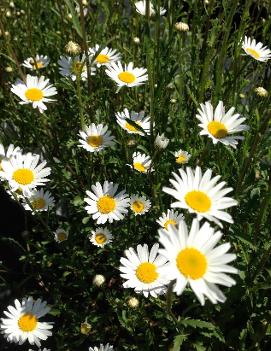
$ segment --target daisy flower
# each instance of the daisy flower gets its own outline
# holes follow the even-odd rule
[[[128,213],[129,200],[128,196],[124,190],[117,193],[118,185],[111,182],[105,181],[103,185],[98,182],[94,185],[91,186],[92,191],[86,191],[87,197],[83,200],[89,205],[85,207],[87,213],[91,214],[93,219],[97,221],[97,224],[103,224],[107,222],[111,223],[115,220],[120,220],[124,218],[124,214]]]
[[[107,228],[104,228],[100,227],[98,228],[97,228],[91,232],[92,234],[89,238],[92,244],[99,247],[103,247],[109,243],[112,242],[112,235]]]
[[[107,47],[103,48],[99,54],[97,55],[98,50],[99,52],[100,47],[99,45],[95,45],[95,47],[89,49],[89,55],[93,57],[94,56],[96,56],[94,60],[94,61],[98,68],[102,66],[108,66],[113,62],[121,60],[121,54],[116,51],[118,50],[114,50]]]
[[[11,305],[7,307],[8,311],[4,311],[4,313],[7,318],[1,318],[0,328],[5,336],[9,342],[14,342],[21,345],[27,340],[32,345],[36,344],[39,348],[41,345],[40,340],[45,340],[53,333],[49,330],[54,327],[50,323],[44,322],[40,322],[39,319],[47,314],[51,310],[47,305],[47,301],[43,301],[39,298],[35,302],[31,296],[27,298],[23,298],[22,302],[16,299],[14,302],[15,307]]]
[[[234,114],[235,107],[232,107],[226,114],[225,109],[221,100],[214,111],[211,102],[206,102],[205,104],[201,104],[196,117],[200,122],[199,127],[203,128],[199,135],[208,135],[212,140],[214,144],[220,142],[227,146],[232,146],[230,147],[236,148],[238,141],[245,138],[242,136],[236,136],[235,133],[246,131],[250,128],[246,125],[242,124],[246,119],[238,114]]]
[[[98,347],[95,346],[94,348],[90,347],[89,346],[89,351],[113,351],[113,346],[111,346],[108,342],[106,345],[100,344],[100,346]]]
[[[138,1],[135,3],[136,11],[140,14],[144,16],[145,16],[147,12],[146,11],[146,0],[142,0],[144,1]],[[154,16],[156,13],[155,9],[151,1],[149,3],[149,14],[150,16]],[[159,12],[160,17],[166,13],[166,10],[162,7],[160,7]]]
[[[3,173],[5,178],[9,183],[12,192],[18,189],[23,192],[23,194],[27,196],[32,190],[38,186],[42,186],[50,180],[46,177],[51,173],[51,167],[45,167],[48,162],[44,161],[39,164],[40,156],[29,153],[25,154],[27,155],[17,154],[10,159],[2,161],[2,165]]]
[[[134,68],[133,65],[135,65],[131,62],[127,65],[122,66],[122,64],[119,60],[118,62],[112,62],[110,66],[108,66],[105,72],[111,79],[113,79],[120,88],[124,86],[131,87],[138,86],[144,84],[148,79],[147,69],[143,68]]]
[[[163,212],[156,222],[162,227],[166,230],[168,230],[169,226],[174,226],[174,227],[182,220],[184,220],[184,216],[175,211],[171,210],[167,210],[167,213]]]
[[[188,163],[188,162],[191,157],[191,155],[187,152],[181,149],[177,151],[174,154],[176,160],[176,164],[177,163],[181,165]]]
[[[54,199],[49,191],[45,191],[42,189],[38,190],[34,190],[30,195],[28,198],[29,203],[30,201],[31,207],[29,206],[28,202],[24,199],[23,205],[26,210],[34,211],[32,212],[34,213],[37,211],[46,211],[51,207],[53,207],[55,203]]]
[[[41,114],[42,112],[47,109],[45,103],[55,101],[54,99],[48,98],[57,94],[56,88],[53,85],[49,84],[49,79],[45,79],[45,76],[38,77],[27,75],[25,82],[18,80],[12,85],[11,90],[14,94],[18,96],[22,100],[19,104],[32,104],[33,108],[38,108]]]
[[[38,70],[47,67],[50,61],[51,60],[47,57],[49,56],[39,55],[37,54],[35,58],[35,59],[32,57],[30,57],[25,60],[24,61],[22,65],[23,66],[31,70],[31,71],[36,70]]]
[[[51,349],[43,348],[44,349],[40,349],[37,351],[51,351]],[[30,349],[27,351],[34,351],[36,350]]]
[[[268,61],[271,57],[271,51],[265,46],[260,42],[256,44],[256,40],[245,36],[245,37],[242,43],[242,48],[246,53],[248,55],[252,57],[256,60],[259,61],[264,62]]]
[[[179,175],[173,172],[174,179],[169,179],[174,188],[163,187],[163,191],[174,197],[177,201],[170,206],[174,208],[178,207],[186,209],[191,213],[196,213],[198,220],[205,218],[210,221],[212,221],[222,227],[222,226],[219,220],[227,221],[225,222],[233,223],[232,217],[223,210],[225,209],[237,205],[237,201],[231,198],[224,196],[233,190],[232,188],[224,188],[226,182],[217,183],[221,176],[212,177],[212,172],[210,168],[202,175],[201,167],[197,167],[195,171],[191,170],[191,168],[187,167],[185,172],[183,169],[179,169]]]
[[[151,201],[149,200],[144,196],[142,196],[132,195],[130,201],[130,208],[136,216],[137,215],[142,215],[149,211],[149,210],[151,206]]]
[[[150,253],[147,244],[137,246],[137,252],[131,247],[127,250],[125,250],[125,257],[120,258],[121,265],[119,269],[121,272],[120,276],[126,280],[126,282],[122,284],[124,288],[133,288],[136,293],[142,293],[146,298],[150,295],[153,297],[165,293],[166,288],[166,284],[168,284],[168,280],[161,274],[161,270],[165,265],[167,261],[164,257],[158,254],[159,244],[157,243],[151,247]]]
[[[79,74],[80,75],[82,80],[86,80],[87,78],[87,67],[85,61],[85,55],[82,55],[82,59],[78,56],[71,57],[67,56],[60,56],[60,58],[58,61],[59,67],[59,71],[62,76],[71,78],[74,82]],[[91,67],[90,70],[91,75],[95,75],[96,71],[96,67]]]
[[[149,171],[151,172],[155,170],[152,168],[151,167],[151,160],[150,156],[148,156],[142,153],[142,154],[138,152],[134,152],[132,156],[133,158],[133,163],[132,168],[136,170],[141,173],[146,173]]]
[[[155,139],[154,143],[155,147],[159,150],[163,150],[164,149],[168,146],[169,140],[169,139],[165,137],[164,133],[161,134],[161,135],[158,133]]]
[[[117,112],[116,115],[117,123],[125,130],[130,134],[137,134],[143,136],[146,134],[149,135],[150,133],[150,117],[146,116],[145,118],[144,115],[144,111],[142,111],[138,113],[134,111],[129,112],[127,108],[125,108],[123,112]],[[138,129],[133,125],[129,123],[130,119],[134,124],[139,126],[140,127],[145,131],[143,132],[139,129]]]
[[[69,235],[68,232],[61,228],[58,228],[54,234],[54,238],[56,242],[60,243],[67,240]]]
[[[114,136],[112,136],[110,131],[109,131],[107,126],[102,124],[95,125],[93,122],[90,126],[85,127],[83,131],[79,131],[79,136],[81,136],[81,139],[79,139],[80,144],[79,147],[83,147],[86,150],[90,152],[98,152],[102,150],[107,147],[114,145],[115,140]]]
[[[238,270],[227,264],[236,259],[236,255],[227,253],[230,248],[230,243],[225,243],[216,247],[223,234],[219,231],[216,232],[206,221],[201,227],[198,220],[194,219],[189,233],[185,222],[181,221],[177,228],[170,226],[168,230],[159,229],[159,241],[163,247],[158,252],[170,262],[164,268],[163,273],[171,280],[176,280],[173,290],[177,295],[181,295],[187,284],[189,285],[202,305],[205,305],[205,295],[212,303],[223,302],[227,299],[216,284],[222,285],[230,287],[236,283],[227,273],[237,274]]]
[[[21,153],[22,150],[18,147],[16,147],[12,144],[9,145],[6,151],[5,150],[4,146],[1,143],[0,146],[0,178],[3,171],[2,166],[2,161],[4,160],[8,160],[12,157],[19,153]]]

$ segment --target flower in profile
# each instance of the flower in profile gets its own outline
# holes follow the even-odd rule
[[[42,189],[39,190],[34,190],[27,199],[27,202],[25,198],[23,203],[23,207],[27,210],[33,211],[33,213],[42,211],[46,211],[50,208],[54,206],[55,202],[54,199],[49,191],[45,191]]]
[[[86,80],[87,76],[87,67],[85,61],[85,55],[82,55],[82,59],[78,56],[72,56],[74,57],[66,56],[60,56],[60,58],[58,61],[59,67],[59,71],[62,76],[70,78],[74,81],[79,77],[83,80]],[[95,75],[96,71],[96,67],[91,67],[91,72],[90,70],[91,75]]]
[[[89,126],[85,126],[83,131],[79,131],[79,135],[82,139],[79,139],[80,144],[79,147],[83,147],[86,150],[90,152],[98,152],[102,150],[107,147],[113,146],[115,141],[114,135],[112,137],[111,133],[106,125],[100,124],[97,125],[93,123]]]
[[[111,346],[108,342],[106,345],[101,344],[99,345],[101,346],[97,347],[96,346],[92,348],[93,347],[89,347],[89,351],[115,351],[113,350],[113,346]]]
[[[174,227],[182,220],[184,220],[184,216],[176,211],[171,210],[167,210],[167,213],[163,212],[156,222],[163,228],[166,230],[168,230],[169,226],[174,226]]]
[[[191,157],[191,155],[187,152],[181,149],[177,151],[174,154],[176,160],[176,164],[177,163],[181,165],[188,163],[188,162]]]
[[[21,302],[16,299],[14,302],[15,307],[11,305],[7,307],[8,311],[4,311],[4,313],[7,318],[1,318],[0,328],[2,332],[5,336],[8,341],[16,343],[20,345],[27,341],[32,345],[41,346],[40,340],[45,340],[52,335],[52,331],[49,330],[53,328],[53,324],[46,322],[40,322],[40,318],[46,315],[51,309],[47,306],[47,301],[43,301],[39,298],[35,302],[32,297],[23,298]]]
[[[223,188],[227,184],[224,182],[217,183],[221,176],[212,177],[212,172],[210,168],[202,175],[201,167],[196,167],[195,171],[191,170],[191,168],[187,167],[185,172],[183,169],[179,169],[179,174],[173,173],[174,179],[170,179],[170,182],[173,186],[173,188],[164,187],[163,191],[174,197],[177,201],[170,205],[173,208],[180,208],[187,209],[189,212],[197,215],[198,220],[205,218],[210,221],[212,221],[222,227],[222,225],[219,220],[222,220],[233,224],[232,216],[224,211],[224,210],[230,207],[237,205],[237,201],[229,197],[225,197],[225,195],[232,191],[232,188]]]
[[[156,148],[159,149],[164,149],[168,146],[169,140],[169,139],[165,137],[164,133],[163,132],[160,136],[159,134],[159,132],[155,139],[154,143]]]
[[[106,228],[99,227],[97,228],[91,232],[92,234],[89,238],[92,244],[99,247],[103,247],[111,242],[112,242],[112,237],[113,239],[111,232]]]
[[[60,243],[67,240],[68,239],[68,235],[69,235],[67,231],[62,228],[58,228],[54,234],[54,238],[57,243]]]
[[[132,168],[136,170],[141,173],[153,172],[154,170],[153,166],[152,168],[151,165],[151,158],[148,156],[142,153],[138,152],[134,152],[132,158],[133,156],[133,161]]]
[[[151,201],[149,200],[144,196],[142,196],[132,195],[130,201],[130,208],[136,216],[138,215],[142,215],[149,211],[149,210],[151,206]]]
[[[150,117],[146,116],[147,117],[144,117],[145,113],[142,111],[138,113],[134,111],[129,112],[129,111],[126,107],[123,112],[117,112],[116,115],[117,123],[125,130],[130,134],[137,134],[143,136],[146,134],[149,135],[150,133]],[[140,129],[135,126],[138,126],[144,130],[144,132]],[[129,122],[132,121],[133,125]]]
[[[196,117],[200,122],[199,127],[203,128],[199,135],[205,135],[209,136],[212,140],[214,144],[220,142],[227,146],[232,146],[230,147],[236,148],[238,141],[244,139],[244,136],[235,135],[235,133],[246,131],[250,128],[247,125],[242,123],[246,120],[244,117],[240,117],[238,113],[234,114],[235,107],[230,108],[226,113],[225,108],[220,100],[214,112],[211,102],[206,102],[205,104],[201,104]]]
[[[92,327],[91,324],[90,324],[87,322],[83,322],[82,324],[81,322],[80,328],[80,332],[84,335],[89,335]]]
[[[35,60],[33,57],[30,57],[25,60],[24,61],[22,65],[23,66],[31,70],[32,71],[41,69],[47,67],[50,61],[51,60],[47,57],[49,56],[39,55],[38,54],[35,56]]]
[[[119,60],[118,62],[112,62],[110,66],[108,66],[105,72],[111,79],[115,81],[118,86],[120,88],[124,86],[131,87],[138,86],[144,84],[148,79],[147,69],[143,68],[137,68],[133,66],[135,65],[131,62],[127,65],[122,66],[122,64]]]
[[[2,162],[3,160],[7,160],[8,161],[9,159],[17,154],[22,152],[22,150],[18,147],[16,147],[12,144],[9,145],[6,151],[5,150],[4,146],[1,143],[0,145],[0,177],[1,179],[1,174],[3,171],[2,166]]]
[[[100,274],[98,274],[94,276],[93,280],[93,284],[97,286],[98,287],[102,286],[105,282],[106,280],[104,276]]]
[[[150,0],[149,5],[149,11],[146,11],[146,0],[142,0],[144,1],[138,1],[135,3],[136,11],[140,14],[144,16],[149,12],[149,15],[152,16],[156,15],[156,10],[154,7],[154,6]],[[163,16],[166,12],[166,10],[162,7],[160,7],[159,10],[158,14],[161,16]]]
[[[264,62],[268,61],[271,57],[271,51],[265,46],[260,42],[256,43],[256,40],[245,36],[245,37],[242,43],[242,48],[246,53],[248,55],[252,57],[256,60],[259,61]]]
[[[97,224],[103,224],[107,222],[111,223],[115,220],[117,221],[123,219],[128,210],[130,200],[128,196],[124,190],[117,193],[118,188],[118,184],[115,184],[112,182],[105,181],[103,185],[98,182],[94,185],[91,186],[92,191],[86,191],[87,197],[83,200],[88,204],[85,208],[87,213],[91,214],[93,219],[97,221]]]
[[[74,55],[79,55],[81,52],[81,48],[79,44],[75,42],[71,41],[70,41],[66,44],[65,49],[66,53]]]
[[[99,67],[103,66],[107,66],[111,65],[112,62],[120,61],[121,60],[121,56],[120,53],[117,52],[117,50],[111,49],[107,47],[103,48],[97,56],[97,52],[102,48],[98,45],[95,45],[95,47],[89,49],[89,53],[90,57],[95,57],[94,60],[94,61],[98,68]]]
[[[254,90],[258,96],[263,97],[267,97],[269,94],[267,90],[265,88],[261,87],[256,87],[258,88],[254,88],[256,89]]]
[[[24,154],[26,155],[17,154],[8,160],[2,160],[3,177],[7,180],[12,191],[19,189],[27,196],[34,189],[38,186],[42,186],[50,180],[47,178],[51,172],[51,167],[45,167],[48,162],[44,161],[39,164],[40,156],[30,153]]]
[[[127,250],[125,250],[125,257],[120,258],[121,265],[119,269],[121,272],[121,277],[126,280],[123,284],[123,288],[133,288],[136,293],[142,293],[146,297],[150,296],[155,297],[161,294],[165,293],[166,287],[168,280],[161,274],[161,270],[165,265],[167,261],[164,257],[158,254],[159,244],[155,243],[151,248],[150,253],[147,244],[137,246],[137,252],[131,247]]]
[[[221,231],[215,231],[207,221],[201,227],[198,220],[194,219],[189,233],[185,222],[181,221],[177,228],[170,226],[168,230],[159,229],[159,240],[162,246],[159,252],[169,262],[164,268],[163,273],[171,280],[176,280],[173,290],[177,295],[181,295],[187,285],[189,285],[202,305],[205,305],[205,295],[212,303],[223,302],[227,299],[216,284],[222,285],[230,287],[236,283],[227,273],[237,274],[237,269],[227,264],[236,259],[236,255],[227,253],[230,248],[230,244],[226,243],[216,246],[222,236]]]
[[[48,98],[57,94],[56,88],[53,85],[49,84],[49,79],[45,79],[45,76],[38,77],[27,75],[25,82],[18,80],[12,85],[11,90],[14,94],[18,96],[22,100],[19,104],[32,104],[33,108],[38,108],[41,114],[42,112],[47,109],[45,103],[55,101],[54,99]]]

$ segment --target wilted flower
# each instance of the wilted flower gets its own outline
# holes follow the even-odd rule
[[[70,41],[66,44],[65,49],[65,51],[69,54],[77,55],[81,52],[81,48],[79,44],[75,42],[71,41]]]
[[[102,286],[106,280],[104,276],[100,274],[98,274],[94,276],[93,280],[93,284],[97,286],[98,287]]]

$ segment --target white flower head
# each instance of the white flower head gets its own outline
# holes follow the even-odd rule
[[[204,103],[206,104],[201,104],[196,117],[200,122],[199,127],[203,128],[199,135],[206,135],[211,138],[214,144],[220,142],[227,146],[232,146],[230,147],[236,148],[238,141],[244,139],[244,136],[235,135],[235,133],[246,131],[250,128],[246,124],[242,124],[246,119],[238,114],[234,114],[235,107],[230,108],[226,113],[225,108],[221,100],[214,111],[212,104],[209,102]]]
[[[90,152],[97,152],[101,151],[107,147],[113,146],[115,141],[115,137],[110,134],[112,133],[108,130],[108,126],[101,124],[95,125],[97,124],[92,123],[90,126],[86,126],[83,131],[79,131],[79,135],[82,139],[79,139],[80,144],[79,146]]]
[[[57,243],[60,243],[67,240],[69,235],[69,233],[67,231],[62,228],[58,228],[54,233],[54,238]]]
[[[4,146],[1,143],[0,146],[0,179],[3,172],[2,165],[2,161],[5,160],[11,160],[9,159],[17,154],[22,152],[22,150],[18,147],[16,147],[12,144],[9,145],[6,151],[5,150]]]
[[[23,207],[27,210],[33,211],[33,214],[38,211],[38,212],[42,211],[46,211],[50,208],[54,206],[55,202],[54,199],[49,191],[45,191],[42,189],[38,190],[36,190],[32,191],[28,198],[28,195],[27,197],[28,202],[24,198]],[[31,205],[31,207],[29,206],[28,201]]]
[[[52,335],[52,331],[49,330],[53,328],[53,324],[45,322],[40,322],[40,318],[46,315],[51,309],[47,306],[47,301],[43,301],[39,298],[35,302],[31,296],[27,298],[22,298],[24,299],[20,302],[17,298],[14,302],[15,306],[8,306],[7,308],[8,310],[4,312],[6,318],[2,318],[0,324],[0,328],[2,332],[5,336],[9,342],[13,342],[22,345],[26,340],[32,345],[41,346],[40,340],[45,340]]]
[[[202,305],[205,305],[205,295],[212,303],[223,302],[227,299],[216,284],[222,285],[230,287],[236,283],[227,273],[231,273],[236,274],[238,270],[227,264],[236,259],[236,255],[227,253],[230,248],[230,243],[225,243],[216,247],[223,234],[219,231],[216,232],[206,221],[200,228],[199,220],[194,219],[189,233],[185,222],[181,221],[177,228],[170,226],[168,230],[159,229],[159,240],[162,246],[159,252],[162,256],[169,261],[168,265],[164,267],[163,273],[171,280],[176,280],[173,290],[177,295],[181,295],[186,286],[189,285]]]
[[[161,272],[161,270],[165,265],[167,261],[164,257],[158,254],[159,244],[155,243],[149,251],[147,244],[137,246],[137,252],[131,247],[127,250],[125,250],[125,256],[120,259],[121,264],[120,268],[122,278],[126,280],[123,284],[123,288],[133,288],[136,293],[142,293],[146,297],[150,296],[155,297],[166,292],[166,286],[169,282]]]
[[[151,201],[149,200],[144,196],[142,196],[132,195],[130,199],[130,208],[136,216],[138,215],[142,215],[149,211],[149,210],[151,206]]]
[[[160,225],[160,226],[166,230],[168,230],[169,226],[175,226],[182,220],[184,220],[184,216],[176,211],[171,210],[167,210],[166,214],[164,211],[161,216],[161,218],[160,216],[156,222]]]
[[[271,50],[270,50],[260,42],[257,43],[255,39],[250,38],[246,36],[245,37],[242,43],[242,48],[246,53],[248,55],[252,57],[256,60],[259,61],[264,62],[268,61],[271,57]]]
[[[116,51],[118,50],[114,50],[107,47],[103,48],[97,56],[97,52],[100,50],[100,46],[99,45],[95,45],[95,47],[89,49],[89,53],[90,57],[92,57],[96,56],[94,60],[94,61],[98,68],[102,66],[107,66],[111,65],[112,62],[120,61],[121,59],[121,54]]]
[[[117,123],[125,130],[130,134],[137,134],[143,136],[146,134],[149,135],[150,133],[150,117],[145,115],[144,111],[137,112],[133,111],[129,112],[129,111],[126,107],[123,112],[117,112],[116,115]],[[144,132],[135,126],[137,126],[137,125],[144,130]],[[130,124],[130,120],[132,121],[134,125]]]
[[[170,206],[173,208],[180,208],[187,209],[189,212],[197,215],[198,220],[205,218],[210,221],[214,222],[218,225],[222,227],[220,220],[222,220],[233,224],[233,220],[230,214],[226,213],[224,210],[230,207],[237,205],[237,201],[229,197],[224,196],[233,190],[232,188],[225,188],[226,182],[218,182],[221,176],[212,177],[212,172],[209,168],[203,175],[200,167],[196,167],[195,172],[188,166],[186,170],[180,169],[178,170],[179,174],[173,172],[173,179],[170,179],[170,182],[173,186],[173,188],[164,187],[163,191],[172,196],[177,200]]]
[[[191,157],[191,155],[187,152],[181,149],[177,151],[174,154],[176,160],[176,164],[177,163],[181,165],[188,163],[188,162]]]
[[[57,94],[56,88],[53,85],[49,84],[49,79],[47,79],[43,76],[39,77],[27,75],[26,82],[20,81],[22,80],[18,80],[11,86],[11,91],[16,95],[22,100],[19,104],[32,104],[33,108],[38,108],[41,114],[42,112],[47,109],[45,103],[55,101],[49,97],[53,96]]]
[[[103,185],[98,182],[94,185],[91,186],[92,191],[86,191],[87,197],[83,200],[88,204],[85,208],[87,213],[91,214],[93,219],[97,221],[97,224],[103,224],[107,222],[111,223],[114,221],[123,220],[124,216],[128,211],[130,200],[127,194],[123,190],[117,193],[118,188],[118,184],[115,184],[112,182],[105,181]]]
[[[47,67],[50,61],[51,60],[47,57],[49,56],[40,55],[36,54],[35,59],[32,57],[27,58],[22,65],[23,66],[31,70],[32,71],[41,69]]]
[[[99,247],[103,247],[111,242],[113,237],[111,232],[105,227],[104,228],[100,227],[97,228],[91,232],[92,234],[89,238],[92,244]]]
[[[151,160],[150,156],[144,154],[139,152],[134,152],[132,156],[133,159],[132,168],[141,173],[153,172],[154,170],[154,169],[151,165]]]
[[[96,346],[92,348],[93,347],[89,347],[89,351],[114,351],[113,346],[112,346],[108,343],[105,345],[101,344],[99,345],[101,346],[97,347]]]
[[[87,68],[85,60],[86,60],[85,55],[83,54],[81,59],[79,56],[72,56],[74,57],[66,56],[60,56],[60,58],[58,61],[59,67],[59,71],[62,76],[67,77],[75,81],[79,75],[82,80],[87,80]],[[96,70],[95,66],[90,68],[90,72],[91,76],[96,74]]]
[[[140,14],[144,16],[146,16],[147,13],[146,8],[146,0],[142,0],[144,1],[138,1],[135,3],[136,11]],[[156,15],[156,11],[154,7],[154,6],[150,0],[149,5],[149,15],[152,16]],[[166,12],[166,10],[162,7],[160,7],[159,10],[158,14],[161,16],[163,16]]]

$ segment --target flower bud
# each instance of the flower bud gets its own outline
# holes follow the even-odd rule
[[[93,279],[93,284],[97,286],[98,287],[102,286],[106,280],[104,276],[99,274],[97,275],[95,275]]]
[[[189,25],[183,22],[178,22],[175,24],[175,28],[179,31],[181,32],[185,32],[189,31]]]
[[[268,92],[265,88],[261,87],[256,87],[258,88],[254,88],[256,89],[254,90],[258,96],[262,97],[266,97],[268,96]]]
[[[169,140],[169,139],[164,136],[164,133],[160,135],[159,136],[159,132],[158,135],[157,135],[154,143],[156,148],[160,149],[164,149],[168,146]]]

